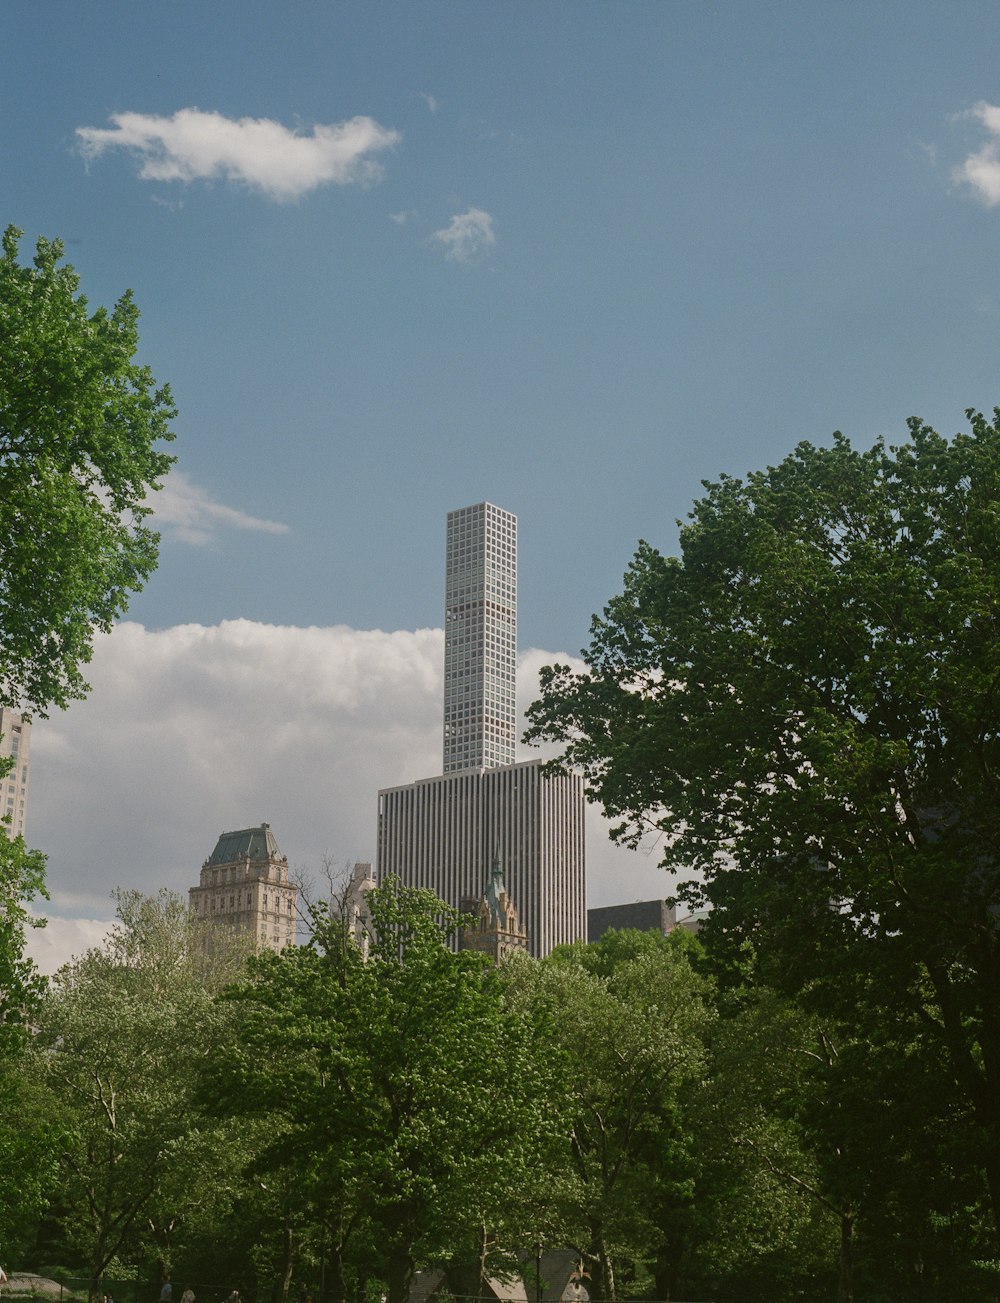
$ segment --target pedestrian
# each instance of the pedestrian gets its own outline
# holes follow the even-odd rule
[[[7,1275],[0,1265],[0,1287],[8,1281]]]
[[[234,1289],[227,1298],[226,1303],[241,1303],[240,1295],[238,1289]]]
[[[159,1297],[159,1303],[172,1303],[172,1284],[168,1278],[164,1278]]]
[[[187,1287],[181,1297],[181,1303],[195,1303],[195,1295],[193,1291],[190,1287]]]

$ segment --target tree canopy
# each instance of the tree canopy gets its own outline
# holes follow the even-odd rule
[[[518,1220],[532,1179],[559,1135],[551,1059],[529,1019],[505,1007],[499,975],[477,954],[451,951],[446,941],[457,917],[430,892],[408,889],[392,878],[368,895],[372,931],[366,957],[349,938],[342,920],[317,911],[309,944],[277,955],[263,954],[251,964],[251,979],[229,994],[240,1012],[235,1038],[217,1053],[206,1091],[217,1108],[238,1117],[269,1118],[274,1140],[257,1159],[259,1171],[290,1175],[300,1214],[322,1210],[333,1300],[346,1298],[349,1279],[362,1280],[368,1272],[385,1282],[390,1303],[405,1303],[414,1268],[478,1262],[475,1290],[503,1231],[508,1252],[529,1230]]]
[[[41,1011],[34,1045],[36,1074],[57,1099],[65,1130],[60,1156],[61,1183],[57,1198],[66,1237],[87,1266],[91,1298],[99,1298],[101,1277],[115,1257],[135,1251],[145,1232],[152,1238],[161,1271],[169,1272],[171,1236],[184,1218],[212,1201],[195,1177],[208,1151],[217,1168],[222,1162],[216,1137],[190,1109],[191,1081],[219,1038],[224,1007],[213,1001],[211,988],[227,975],[230,955],[205,956],[202,928],[176,895],[163,891],[151,899],[134,892],[118,892],[118,920],[103,947],[69,963],[54,977]]]
[[[781,464],[747,476],[710,482],[680,532],[680,556],[667,558],[643,542],[626,575],[624,589],[594,621],[583,673],[560,665],[543,670],[541,699],[531,708],[529,737],[564,742],[564,760],[584,768],[592,794],[619,823],[618,836],[633,843],[650,827],[662,832],[666,867],[696,872],[686,898],[715,906],[707,934],[731,950],[751,942],[768,978],[810,1002],[875,1002],[884,1020],[910,1019],[945,1048],[950,1072],[972,1109],[995,1210],[1000,1208],[1000,515],[1000,408],[991,420],[970,409],[970,429],[949,440],[914,418],[905,442],[857,450],[839,433],[828,448],[802,443]]]
[[[140,589],[156,564],[158,536],[142,523],[151,510],[146,501],[174,461],[157,445],[172,438],[168,423],[175,413],[168,387],[157,387],[148,368],[136,362],[138,309],[127,291],[110,312],[102,307],[91,313],[73,267],[61,264],[62,243],[41,238],[31,267],[18,261],[19,230],[7,227],[0,257],[0,704],[29,707],[42,714],[52,704],[63,706],[87,691],[81,669],[90,659],[94,628],[106,630],[126,608],[129,594]]]

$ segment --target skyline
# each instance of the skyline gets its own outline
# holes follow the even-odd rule
[[[902,437],[913,413],[952,435],[967,408],[999,402],[1000,81],[993,65],[1000,18],[989,3],[861,5],[664,3],[358,4],[179,3],[161,11],[53,0],[45,42],[38,40],[37,8],[16,0],[6,12],[0,183],[26,259],[39,235],[62,238],[92,305],[109,305],[130,286],[140,309],[141,359],[175,391],[178,464],[156,500],[161,566],[111,639],[98,639],[91,699],[34,728],[29,843],[48,853],[54,917],[108,918],[110,885],[187,889],[222,829],[269,821],[293,863],[373,858],[375,792],[436,771],[440,752],[442,523],[460,503],[497,501],[521,520],[518,705],[531,701],[540,664],[574,655],[643,538],[669,553],[702,480],[748,473],[840,428],[858,445]],[[592,904],[670,891],[644,858],[603,851],[591,809]]]

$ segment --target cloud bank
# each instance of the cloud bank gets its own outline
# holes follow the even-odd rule
[[[1000,107],[981,101],[970,110],[968,116],[978,119],[991,138],[977,151],[968,156],[961,165],[954,170],[953,177],[956,182],[968,186],[977,197],[991,207],[1000,205]]]
[[[443,634],[440,629],[388,632],[345,627],[303,628],[234,620],[214,626],[184,625],[156,631],[128,622],[97,638],[88,677],[94,688],[88,699],[34,727],[28,841],[49,855],[50,927],[31,935],[31,951],[48,970],[98,939],[113,910],[109,894],[117,886],[152,892],[163,886],[186,894],[221,832],[268,821],[292,867],[317,870],[326,851],[339,866],[375,858],[377,790],[440,773]],[[588,809],[589,886],[591,905],[666,895],[671,882],[655,865],[656,857],[612,848],[597,809]],[[536,693],[539,666],[566,655],[532,649],[520,656],[518,694],[523,706]]]
[[[432,237],[445,247],[447,259],[462,262],[469,262],[482,252],[496,243],[492,217],[487,211],[471,206],[466,212],[453,215],[448,226],[434,232]]]
[[[183,108],[169,117],[130,112],[112,114],[110,128],[80,127],[75,131],[85,157],[92,160],[113,149],[124,149],[140,162],[139,177],[144,180],[185,182],[222,178],[237,182],[279,201],[293,200],[325,184],[369,184],[381,178],[383,168],[371,156],[399,144],[399,132],[383,127],[368,116],[358,116],[337,124],[316,124],[309,133],[293,130],[271,119],[231,118],[193,108]]]
[[[152,525],[170,537],[194,545],[205,545],[214,541],[219,526],[279,535],[289,533],[289,525],[256,517],[216,501],[204,489],[197,485],[181,470],[174,468],[165,480],[161,489],[150,497],[149,502],[153,509]]]

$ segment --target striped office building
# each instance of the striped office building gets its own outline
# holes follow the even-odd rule
[[[450,774],[379,792],[378,880],[395,874],[408,886],[428,888],[456,909],[464,898],[481,895],[495,854],[499,851],[505,882],[527,936],[527,951],[538,958],[548,954],[554,946],[586,938],[586,911],[583,779],[577,774],[546,776],[541,761]]]

